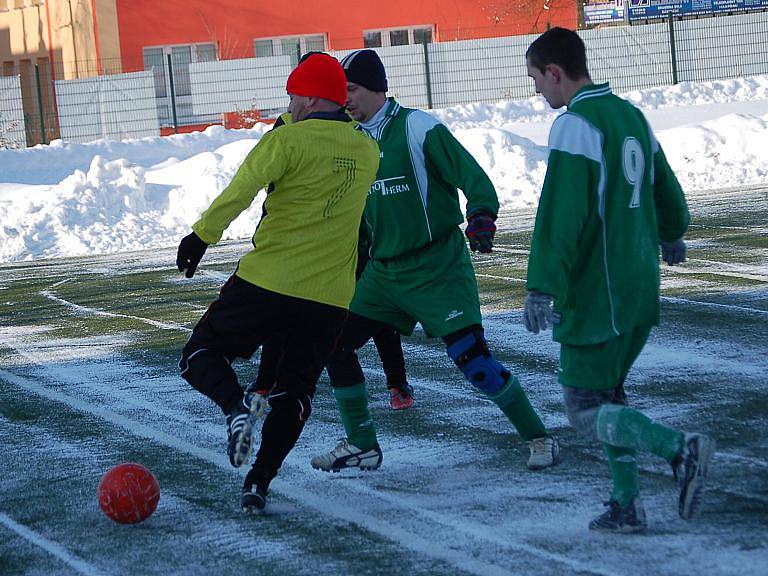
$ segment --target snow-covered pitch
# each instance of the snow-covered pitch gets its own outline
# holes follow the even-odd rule
[[[765,576],[768,565],[768,208],[768,80],[757,78],[700,85],[684,85],[629,95],[644,107],[687,191],[692,214],[687,264],[662,268],[662,319],[626,382],[630,403],[665,425],[710,434],[719,442],[700,515],[687,523],[677,516],[677,489],[667,463],[649,455],[640,455],[641,489],[650,525],[648,535],[623,537],[591,533],[586,526],[609,496],[610,478],[602,448],[577,437],[568,426],[556,377],[558,350],[549,333],[532,336],[520,324],[525,272],[538,187],[544,173],[546,133],[554,115],[541,100],[460,107],[437,112],[490,172],[504,201],[494,253],[474,256],[488,340],[496,356],[518,376],[543,419],[562,441],[562,464],[536,473],[524,468],[528,450],[501,412],[465,382],[440,343],[418,331],[404,342],[409,378],[417,393],[414,409],[391,412],[380,363],[372,345],[360,352],[385,460],[378,472],[327,474],[310,468],[309,458],[333,447],[343,431],[326,376],[321,377],[310,422],[273,486],[266,516],[244,516],[239,509],[239,490],[246,469],[232,469],[227,460],[224,415],[177,375],[178,355],[191,329],[245,251],[260,208],[254,207],[230,229],[230,240],[209,249],[195,278],[187,281],[175,269],[175,246],[190,224],[223,187],[265,128],[239,132],[220,129],[163,139],[50,146],[0,154],[0,334],[0,574],[309,575],[328,574],[586,576]],[[101,474],[123,460],[147,465],[159,479],[162,497],[155,513],[141,525],[118,526],[101,514],[96,493]],[[243,383],[254,377],[257,359],[235,365]]]

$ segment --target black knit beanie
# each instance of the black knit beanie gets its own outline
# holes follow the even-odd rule
[[[348,82],[357,84],[375,92],[386,92],[388,87],[385,70],[383,65],[378,55],[375,51],[368,49],[363,49],[351,53],[344,57],[341,61]]]

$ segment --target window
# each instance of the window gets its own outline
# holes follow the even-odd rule
[[[377,30],[364,31],[363,35],[364,45],[365,48],[373,48],[385,46],[395,46],[413,44],[431,43],[433,40],[433,26],[413,26],[405,28]]]
[[[364,48],[374,48],[382,46],[381,32],[377,31],[375,32],[364,32]]]
[[[391,30],[389,32],[390,46],[409,45],[409,30]]]
[[[274,56],[273,44],[272,40],[255,40],[255,57],[269,57]]]
[[[144,48],[144,70],[154,70],[156,95],[159,98],[167,96],[170,89],[169,81],[167,77],[167,57],[171,55],[175,95],[180,96],[190,95],[189,63],[216,61],[216,44],[196,44],[189,45]]]
[[[254,52],[256,57],[263,57],[287,55],[291,57],[292,66],[296,66],[301,55],[311,51],[326,51],[326,38],[324,34],[315,34],[317,35],[297,36],[293,36],[255,39],[254,44]]]
[[[196,119],[192,116],[191,97],[191,88],[189,68],[190,63],[215,61],[217,53],[216,44],[208,43],[206,44],[178,45],[172,46],[148,47],[143,49],[144,70],[153,70],[159,118],[161,125],[168,125],[171,121],[172,116],[170,92],[170,79],[168,73],[168,57],[170,57],[173,74],[173,80],[177,114],[180,124],[189,123]]]

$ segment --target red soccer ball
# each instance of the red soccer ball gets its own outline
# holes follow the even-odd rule
[[[150,470],[141,464],[133,463],[122,463],[108,470],[101,479],[98,488],[98,498],[101,509],[110,519],[122,524],[131,524],[138,523],[146,519],[156,510],[160,497],[160,488],[157,480]]]

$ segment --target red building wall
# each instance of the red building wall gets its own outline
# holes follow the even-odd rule
[[[444,41],[523,34],[545,31],[548,24],[576,28],[576,0],[386,0],[380,3],[331,0],[274,1],[234,0],[116,0],[121,53],[124,70],[142,69],[143,47],[216,41],[220,59],[254,57],[253,42],[255,38],[326,33],[329,50],[359,48],[363,46],[363,30],[424,25],[434,25],[436,41]]]

